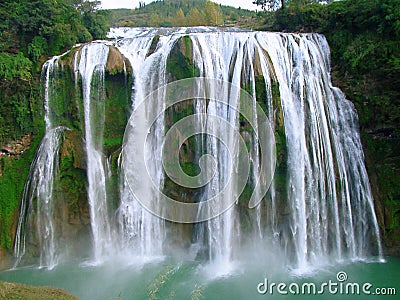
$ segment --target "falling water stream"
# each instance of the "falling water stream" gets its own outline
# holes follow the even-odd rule
[[[82,78],[82,83],[84,114],[87,166],[88,190],[88,198],[90,209],[94,256],[95,262],[101,262],[105,255],[110,255],[111,239],[111,230],[109,222],[109,216],[107,208],[107,194],[106,187],[107,165],[102,152],[103,138],[104,111],[105,107],[104,77],[109,48],[105,45],[101,43],[93,43],[82,47],[78,70]]]
[[[339,89],[332,86],[330,75],[330,53],[325,37],[317,34],[291,34],[228,30],[205,27],[168,29],[138,28],[114,28],[109,34],[115,41],[98,41],[82,46],[74,58],[75,83],[82,91],[84,134],[87,165],[87,198],[89,203],[93,245],[93,260],[108,271],[110,261],[132,259],[148,263],[149,276],[163,276],[169,280],[188,274],[190,283],[195,282],[196,272],[208,265],[217,279],[239,273],[246,267],[258,269],[251,256],[282,277],[279,268],[292,270],[293,274],[310,274],[322,267],[343,264],[347,261],[364,261],[383,257],[377,220],[358,129],[358,118],[354,107]],[[264,173],[272,173],[275,168],[265,163],[272,157],[262,157],[260,147],[277,148],[278,172],[261,202],[244,215],[235,192],[235,178],[225,200],[235,204],[217,217],[194,225],[188,238],[196,253],[176,258],[165,249],[172,249],[169,240],[175,224],[159,218],[144,208],[135,196],[134,189],[142,189],[155,203],[162,200],[149,185],[130,186],[130,177],[140,182],[143,172],[148,172],[158,190],[162,191],[166,182],[162,159],[166,132],[170,125],[165,115],[161,113],[151,125],[151,114],[167,109],[165,89],[156,90],[174,80],[168,68],[169,59],[177,53],[176,48],[179,43],[186,45],[182,52],[187,54],[194,76],[227,82],[247,90],[253,103],[242,103],[232,88],[214,90],[209,86],[195,86],[209,90],[209,100],[193,99],[193,112],[197,114],[196,125],[203,130],[203,135],[195,137],[196,159],[205,153],[214,157],[215,176],[196,194],[200,209],[205,201],[219,193],[229,180],[232,161],[237,160],[238,139],[235,135],[225,136],[224,144],[208,132],[223,136],[228,134],[213,121],[216,116],[240,131],[248,146],[250,169],[248,184],[255,198],[263,197],[266,181]],[[41,247],[39,265],[51,269],[57,265],[58,254],[54,221],[52,217],[54,181],[57,177],[58,155],[62,133],[66,129],[52,124],[49,105],[59,57],[54,57],[44,65],[45,107],[46,133],[31,168],[22,203],[15,246],[16,256],[20,259],[26,251],[26,233],[34,230],[28,226],[36,226]],[[106,183],[109,170],[103,146],[105,87],[105,71],[111,44],[129,61],[132,71],[131,112],[144,103],[146,113],[129,118],[128,125],[131,129],[124,136],[126,154],[119,158],[119,203],[116,211],[110,211],[109,194]],[[251,129],[246,129],[238,111],[246,104],[252,112]],[[261,145],[260,132],[268,125],[276,132],[277,145],[273,138]],[[140,169],[133,156],[146,143],[146,169]],[[262,123],[256,112],[260,102],[270,124]],[[159,269],[150,263],[154,257],[165,261]],[[151,102],[144,99],[155,91],[159,94]],[[202,282],[209,288],[218,292],[218,285]],[[27,221],[33,213],[37,215],[35,225]],[[190,251],[173,245],[177,253]],[[61,268],[70,274],[75,273],[64,264]],[[145,129],[148,133],[147,141],[140,139]],[[250,241],[258,241],[262,246],[257,248]],[[282,150],[285,154],[284,162],[280,157]],[[37,207],[33,207],[32,200],[36,199]],[[197,293],[204,292],[199,284]],[[263,274],[259,270],[250,273],[255,274]],[[357,264],[354,269],[365,268]]]

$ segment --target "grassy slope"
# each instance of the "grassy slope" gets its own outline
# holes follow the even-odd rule
[[[61,289],[48,287],[30,286],[16,283],[0,282],[0,300],[12,299],[27,300],[44,300],[48,299],[67,300],[77,300],[78,298],[68,293]]]

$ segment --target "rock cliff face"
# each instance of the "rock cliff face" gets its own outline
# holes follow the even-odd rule
[[[30,149],[31,144],[32,140],[32,134],[27,134],[18,139],[19,140],[10,141],[6,144],[2,146],[0,155],[2,156],[6,155],[11,156],[17,156],[21,154]]]
[[[383,136],[364,132],[363,136],[364,150],[366,157],[366,164],[369,172],[369,176],[376,205],[376,210],[382,234],[385,254],[395,256],[400,256],[400,138],[395,137]]]
[[[366,160],[366,164],[376,205],[376,211],[380,227],[385,254],[388,255],[400,256],[400,146],[399,125],[395,125],[394,117],[398,108],[393,107],[393,115],[387,113],[391,106],[396,106],[397,97],[381,90],[387,87],[389,79],[376,77],[376,74],[370,74],[361,80],[357,80],[339,72],[334,68],[333,76],[334,84],[342,89],[346,94],[347,98],[353,102],[357,110],[360,120],[360,125],[361,137]],[[392,104],[388,99],[394,99]],[[376,103],[381,103],[380,106]]]

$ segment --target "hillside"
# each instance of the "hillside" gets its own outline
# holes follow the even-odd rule
[[[109,23],[110,27],[116,27],[120,26],[135,27],[147,26],[158,27],[189,26],[212,25],[234,26],[245,27],[251,27],[259,24],[259,19],[256,12],[248,10],[221,5],[205,0],[190,0],[186,1],[180,0],[158,0],[146,5],[142,5],[138,8],[133,10],[129,9],[120,9],[110,10],[110,16]]]

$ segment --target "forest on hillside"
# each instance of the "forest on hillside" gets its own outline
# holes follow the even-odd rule
[[[35,111],[42,108],[36,107],[38,96],[38,77],[42,65],[48,57],[63,53],[77,43],[82,43],[97,39],[105,38],[108,28],[106,20],[107,11],[98,10],[99,1],[92,2],[81,0],[61,0],[57,1],[45,0],[25,0],[15,1],[5,0],[0,3],[0,134],[0,143],[5,142],[10,139],[17,138],[29,131],[34,131],[41,126],[34,120]]]
[[[123,9],[111,10],[110,26],[133,26],[169,27],[190,26],[209,25],[213,26],[222,25],[228,26],[240,22],[242,19],[247,21],[257,16],[256,12],[243,9],[239,9],[214,3],[214,2],[206,0],[157,0],[149,4],[140,3],[139,7],[135,10]]]

